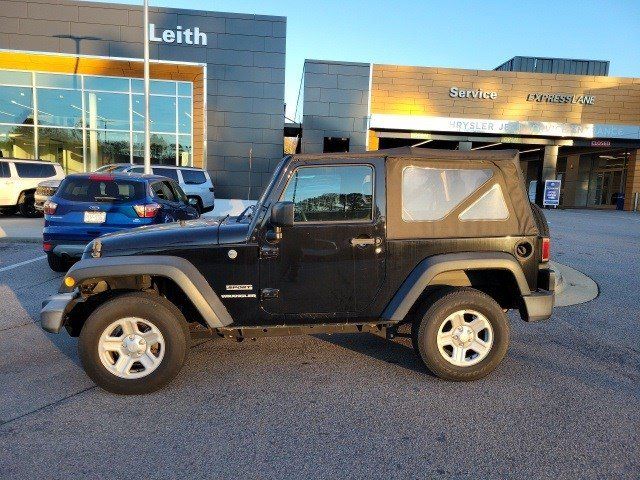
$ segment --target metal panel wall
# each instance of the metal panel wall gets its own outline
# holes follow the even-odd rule
[[[283,152],[284,102],[284,78],[286,39],[286,17],[281,17],[163,8],[150,8],[150,22],[156,25],[157,34],[166,29],[175,30],[179,24],[183,29],[197,27],[207,35],[207,46],[155,42],[150,47],[151,59],[202,63],[207,65],[207,167],[213,177],[219,198],[246,198],[249,185],[253,185],[251,197],[257,196]],[[129,58],[142,58],[142,12],[140,6],[65,0],[0,0],[0,49]],[[253,157],[251,174],[248,159],[250,150]]]

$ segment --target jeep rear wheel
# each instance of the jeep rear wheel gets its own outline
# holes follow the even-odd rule
[[[163,387],[175,377],[184,363],[188,351],[189,341],[189,333],[186,321],[178,309],[170,302],[162,297],[138,292],[118,296],[104,303],[91,314],[83,326],[79,340],[79,354],[85,371],[94,382],[107,391],[120,394],[139,394],[152,392]]]
[[[483,292],[470,288],[459,288],[444,291],[432,297],[429,306],[421,317],[415,321],[412,327],[413,344],[416,351],[429,370],[439,377],[449,380],[466,381],[482,378],[494,370],[506,354],[509,341],[509,327],[508,318],[498,303]]]

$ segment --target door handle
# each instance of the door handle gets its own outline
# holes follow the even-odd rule
[[[360,246],[362,247],[368,245],[380,245],[382,240],[378,237],[372,238],[356,238],[351,238],[350,242],[352,246]]]

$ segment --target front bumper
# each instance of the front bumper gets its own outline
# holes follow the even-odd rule
[[[68,313],[75,303],[79,295],[79,291],[75,290],[71,292],[53,295],[43,302],[40,314],[41,326],[45,331],[52,333],[59,333],[64,324],[66,314]]]

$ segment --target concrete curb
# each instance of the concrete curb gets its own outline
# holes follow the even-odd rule
[[[556,288],[555,307],[564,307],[588,302],[596,298],[599,293],[598,285],[588,276],[566,265],[556,262],[551,262],[553,268],[556,273]]]

